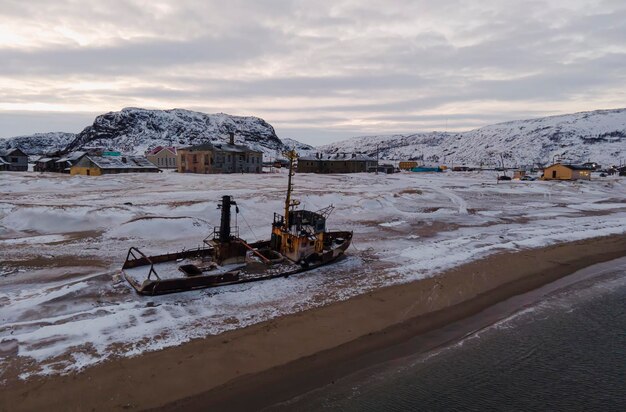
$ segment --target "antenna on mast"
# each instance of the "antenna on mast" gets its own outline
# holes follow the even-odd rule
[[[286,198],[285,202],[284,225],[284,230],[289,230],[289,211],[292,206],[296,206],[300,204],[300,202],[296,200],[292,201],[291,198],[292,188],[293,190],[292,178],[294,175],[294,163],[298,158],[298,153],[294,150],[296,149],[292,149],[283,153],[289,161],[288,185]]]

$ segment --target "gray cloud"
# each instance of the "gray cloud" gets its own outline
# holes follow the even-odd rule
[[[169,108],[176,107],[262,116],[274,125],[282,137],[329,140],[351,135],[445,128],[461,129],[527,116],[593,109],[622,103],[626,92],[626,5],[619,1],[495,1],[450,0],[441,2],[397,0],[384,3],[352,0],[310,2],[279,0],[226,2],[189,0],[154,2],[114,0],[105,4],[98,2],[5,1],[0,12],[0,31],[4,26],[16,40],[3,43],[0,35],[0,112],[5,138],[12,129],[27,132],[29,112],[41,125],[55,109],[60,119],[76,119],[67,113],[83,112],[98,113],[130,106]]]

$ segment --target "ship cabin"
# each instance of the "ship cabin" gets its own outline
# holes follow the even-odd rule
[[[324,235],[326,228],[326,217],[321,213],[304,210],[291,210],[288,214],[288,218],[286,223],[284,216],[276,213],[275,212],[270,243],[270,247],[283,255],[293,262],[307,262],[307,258],[311,257],[315,253],[321,253],[324,248]]]

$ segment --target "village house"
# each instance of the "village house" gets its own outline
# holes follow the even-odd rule
[[[216,174],[225,173],[262,173],[263,152],[255,150],[243,145],[236,145],[234,142],[234,134],[231,132],[229,144],[206,143],[194,146],[177,149],[177,172],[186,173]]]
[[[0,171],[28,171],[28,155],[18,148],[14,148],[12,149],[4,150],[0,151]]]
[[[70,168],[87,152],[80,151],[76,151],[68,154],[62,157],[57,156],[55,157],[42,157],[35,161],[34,171],[43,172],[70,173]]]
[[[556,163],[545,168],[542,177],[543,180],[590,180],[591,176],[591,170],[586,166]]]
[[[175,147],[169,147],[157,146],[157,147],[146,153],[146,158],[152,163],[156,166],[162,169],[166,168],[171,169],[177,169],[177,151]]]
[[[78,175],[97,176],[105,174],[134,173],[151,173],[162,171],[144,157],[108,156],[97,156],[85,154],[70,168],[70,175]]]
[[[297,169],[298,173],[358,173],[367,172],[370,170],[376,170],[377,165],[377,161],[371,157],[359,154],[349,154],[345,153],[329,154],[331,155],[318,153],[315,155],[302,157],[298,159]]]

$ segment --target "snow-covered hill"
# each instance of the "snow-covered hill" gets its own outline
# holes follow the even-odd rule
[[[0,147],[19,147],[29,154],[41,154],[59,151],[66,152],[81,149],[85,147],[101,147],[124,152],[130,154],[143,154],[146,150],[159,146],[174,146],[181,147],[208,142],[227,142],[231,131],[235,133],[235,139],[238,144],[244,144],[263,152],[269,157],[275,157],[287,147],[277,136],[272,126],[264,120],[256,117],[246,117],[223,114],[208,114],[181,109],[163,110],[150,110],[138,108],[126,108],[118,112],[110,112],[96,117],[92,125],[77,134],[66,133],[62,134],[47,133],[8,139],[0,143]],[[300,147],[311,147],[297,142]],[[290,141],[290,148],[295,141]]]
[[[437,164],[495,165],[499,163],[501,154],[505,157],[507,166],[551,163],[555,156],[561,156],[572,162],[596,161],[603,165],[619,164],[621,158],[626,159],[626,108],[625,109],[601,110],[527,120],[513,121],[492,125],[461,133],[451,133],[435,132],[404,135],[389,135],[357,137],[340,142],[320,147],[321,151],[330,153],[341,152],[362,152],[374,155],[379,144],[379,154],[382,159],[397,160],[412,159]]]
[[[255,117],[233,116],[221,113],[217,114],[208,114],[180,109],[164,110],[149,110],[137,108],[126,108],[118,112],[111,112],[98,116],[92,124],[77,135],[75,140],[68,145],[67,150],[74,150],[89,146],[107,147],[125,152],[138,154],[156,146],[186,146],[208,142],[228,142],[229,132],[235,133],[237,143],[245,144],[268,153],[282,148],[282,143],[276,135],[273,127],[262,119]]]
[[[314,153],[318,150],[316,148],[310,145],[302,143],[296,140],[289,138],[281,139],[286,149],[295,149],[300,156],[307,156],[312,153]]]
[[[56,152],[62,150],[66,147],[76,138],[76,134],[63,132],[49,132],[47,133],[38,133],[31,135],[14,137],[9,139],[0,139],[0,149],[5,149],[18,147],[26,153],[30,155],[42,155],[51,152]]]
[[[555,156],[561,156],[572,162],[594,161],[604,165],[617,164],[626,157],[626,109],[602,110],[528,120],[512,121],[488,126],[466,132],[456,133],[433,132],[404,135],[387,135],[358,137],[317,148],[289,139],[280,140],[271,125],[261,118],[234,116],[223,114],[207,114],[180,109],[166,110],[150,110],[135,108],[127,108],[117,112],[111,112],[97,117],[92,125],[77,134],[56,132],[16,137],[0,141],[0,149],[18,147],[32,155],[75,150],[90,146],[104,147],[132,154],[142,154],[148,149],[158,146],[184,146],[206,142],[226,142],[230,131],[235,131],[237,143],[245,144],[264,152],[266,157],[273,158],[285,149],[294,148],[304,157],[316,150],[330,153],[341,152],[358,152],[374,155],[378,144],[381,159],[397,160],[416,159],[432,164],[497,165],[501,154],[505,157],[507,166],[551,163]]]

